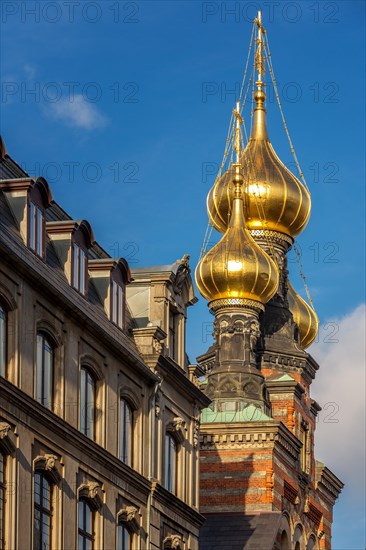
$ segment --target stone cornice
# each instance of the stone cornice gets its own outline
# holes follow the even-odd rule
[[[129,485],[129,491],[137,497],[136,491],[141,492],[146,499],[152,484],[141,474],[125,465],[115,456],[73,427],[58,416],[43,406],[5,379],[0,378],[0,404],[2,409],[14,417],[14,421],[25,425],[41,437],[49,440],[50,448],[57,448],[65,453],[67,452],[62,447],[63,442],[67,440],[67,445],[73,447],[72,455],[77,456],[76,449],[84,457],[92,457],[91,461],[86,462],[90,467],[100,471],[101,466],[114,477],[124,480]]]
[[[34,288],[39,288],[43,295],[48,294],[53,302],[61,305],[64,310],[84,325],[89,331],[93,335],[103,342],[111,351],[120,356],[129,364],[138,369],[140,376],[152,383],[158,380],[149,368],[144,364],[135,347],[126,335],[109,321],[102,310],[91,304],[71,288],[63,274],[52,268],[38,258],[21,242],[16,240],[0,227],[0,251],[4,252],[4,256],[21,275],[32,282]]]
[[[338,479],[322,462],[316,461],[316,490],[322,493],[334,504],[344,486],[343,482]]]
[[[216,447],[228,449],[233,448],[239,449],[247,446],[260,447],[267,447],[271,448],[277,445],[289,455],[293,460],[297,460],[301,448],[301,444],[297,438],[292,434],[282,422],[274,421],[273,422],[233,423],[232,424],[222,423],[209,424],[201,423],[200,430],[200,446],[201,450],[209,450]]]
[[[154,499],[169,510],[169,516],[173,511],[180,517],[194,526],[198,529],[201,527],[205,519],[200,513],[191,507],[160,485],[157,481],[152,481],[152,494]]]
[[[301,401],[302,396],[305,392],[304,388],[295,380],[282,381],[280,380],[276,381],[270,380],[266,380],[265,383],[267,389],[270,395],[277,393],[292,393]]]

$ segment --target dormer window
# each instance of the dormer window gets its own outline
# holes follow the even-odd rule
[[[30,202],[29,209],[29,246],[36,254],[42,258],[44,257],[45,232],[44,231],[44,215],[41,209],[32,202]]]
[[[124,313],[125,307],[124,290],[124,286],[112,279],[111,282],[111,321],[116,324],[119,328],[124,329]]]
[[[86,291],[86,285],[87,263],[87,259],[85,251],[77,244],[74,241],[73,246],[73,262],[72,267],[73,271],[72,284],[75,289],[79,292],[84,295]]]

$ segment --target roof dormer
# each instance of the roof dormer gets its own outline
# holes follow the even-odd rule
[[[131,274],[128,264],[125,259],[121,258],[118,261],[111,258],[97,259],[89,260],[89,273],[95,287],[101,300],[107,316],[122,331],[125,327],[126,294],[125,288],[132,280]]]
[[[52,195],[48,183],[42,176],[35,180],[32,178],[24,178],[4,180],[0,181],[0,187],[4,192],[14,216],[17,222],[22,240],[36,255],[44,260],[45,252],[45,211],[49,207],[52,200]]]
[[[88,262],[87,251],[92,246],[95,241],[93,232],[90,224],[86,221],[62,220],[64,221],[51,221],[46,223],[47,232],[53,244],[62,267],[70,285],[81,294],[85,296],[87,294],[88,280]]]

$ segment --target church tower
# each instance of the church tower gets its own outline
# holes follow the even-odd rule
[[[311,200],[306,184],[289,171],[276,154],[269,139],[266,120],[264,72],[267,64],[276,90],[268,43],[260,12],[254,23],[255,37],[254,69],[255,73],[253,122],[249,140],[243,148],[242,129],[244,106],[242,96],[234,109],[228,143],[236,160],[220,172],[206,200],[211,227],[224,235],[209,251],[204,250],[196,269],[196,284],[214,316],[214,344],[198,360],[207,375],[202,386],[212,403],[201,415],[200,466],[200,511],[207,518],[201,533],[200,550],[256,548],[262,550],[312,550],[331,549],[332,510],[343,484],[328,468],[314,458],[314,434],[319,406],[310,396],[310,386],[319,367],[306,350],[317,336],[318,320],[314,309],[297,294],[288,279],[287,256],[296,238],[305,228],[310,216]]]

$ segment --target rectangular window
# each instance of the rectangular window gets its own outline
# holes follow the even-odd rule
[[[78,504],[78,550],[93,550],[94,548],[95,535],[94,532],[94,513],[89,504],[86,500],[80,500]]]
[[[3,550],[5,547],[5,494],[6,490],[5,477],[5,456],[0,452],[0,550]]]
[[[0,376],[5,377],[6,373],[7,346],[7,313],[4,307],[0,303]]]
[[[44,253],[44,216],[40,208],[39,208],[32,203],[30,203],[29,214],[29,246],[38,256],[43,257]]]
[[[94,439],[95,428],[94,430],[95,422],[95,402],[96,386],[94,378],[86,368],[82,368],[80,378],[80,431],[92,439]]]
[[[176,361],[177,361],[178,357],[178,314],[171,310],[170,309],[169,316],[169,343],[170,357]]]
[[[301,432],[300,430],[302,447],[301,450],[301,469],[306,472],[306,459],[307,451],[308,431],[303,427],[301,427]]]
[[[51,550],[52,515],[52,486],[43,473],[36,471],[34,481],[34,541],[33,550]]]
[[[82,294],[85,294],[86,286],[86,282],[87,260],[85,252],[78,245],[74,243],[73,246],[73,287],[77,290]]]
[[[123,329],[124,323],[124,290],[122,286],[117,283],[112,279],[111,298],[112,298],[111,305],[111,318],[112,322],[116,324],[119,328]]]
[[[165,437],[165,488],[171,492],[176,494],[176,473],[177,467],[177,444],[172,435],[167,433]]]
[[[118,525],[118,550],[131,550],[132,548],[132,537],[125,524],[122,523]]]
[[[120,460],[130,466],[131,466],[132,462],[132,422],[133,414],[131,409],[128,403],[122,398],[120,400]]]
[[[39,333],[37,336],[37,348],[36,371],[36,398],[39,403],[50,409],[52,408],[53,386],[53,367],[54,359],[53,361],[54,354],[52,346],[43,334]]]

